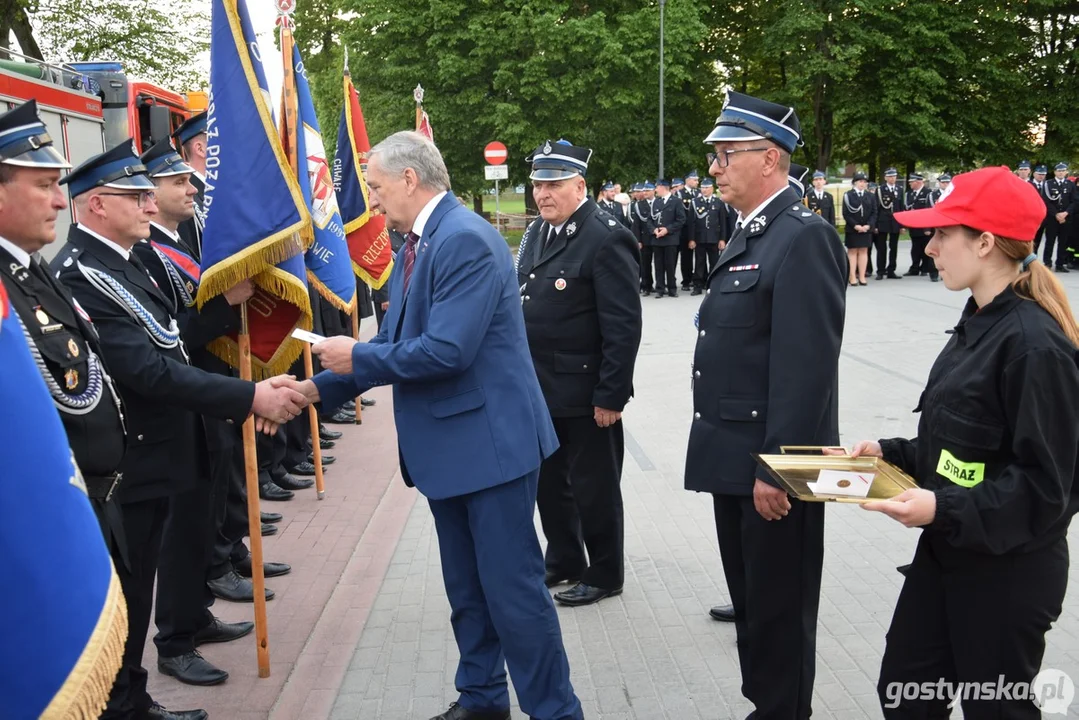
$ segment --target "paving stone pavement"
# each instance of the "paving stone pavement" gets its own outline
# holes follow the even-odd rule
[[[626,579],[624,595],[588,607],[558,609],[575,685],[589,720],[632,720],[744,718],[752,708],[741,695],[733,626],[708,619],[708,606],[729,601],[722,572],[709,496],[682,490],[682,476],[691,404],[689,371],[694,339],[693,316],[699,300],[684,293],[677,299],[644,299],[645,330],[634,379],[637,395],[626,410],[627,454],[623,483],[626,525]],[[412,509],[329,716],[342,720],[427,720],[456,699],[453,681],[458,655],[449,623],[449,609],[441,579],[437,540],[427,502],[421,498]],[[874,688],[887,629],[902,580],[895,567],[910,560],[918,534],[880,515],[849,506],[830,506],[827,513],[826,550],[819,622],[815,717],[848,719],[881,717]],[[864,438],[913,434],[917,417],[912,411],[931,365],[966,298],[924,278],[903,278],[850,289],[841,368],[841,431],[844,444]],[[1079,681],[1079,588],[1073,572],[1064,614],[1050,634],[1044,667],[1060,668]],[[1063,276],[1074,307],[1079,307],[1079,275]],[[514,703],[513,718],[525,717]]]

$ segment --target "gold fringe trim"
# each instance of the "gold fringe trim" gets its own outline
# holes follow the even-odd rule
[[[356,275],[375,290],[380,289],[387,282],[394,267],[394,261],[391,259],[388,264],[382,275],[377,278],[364,268],[352,260],[353,269]]]
[[[240,282],[258,275],[279,264],[304,252],[313,240],[313,232],[309,222],[301,220],[261,241],[245,248],[205,270],[201,276],[197,298],[197,304],[200,309],[211,299],[226,292]]]
[[[110,581],[103,608],[94,630],[74,667],[61,687],[41,716],[41,720],[96,720],[104,710],[114,682],[122,664],[125,645],[128,634],[128,620],[126,603],[121,588],[119,579],[110,560]]]
[[[308,282],[315,287],[321,297],[336,308],[347,313],[351,313],[355,307],[357,299],[355,290],[351,301],[347,302],[341,299],[322,282],[312,270],[308,269],[307,274]]]

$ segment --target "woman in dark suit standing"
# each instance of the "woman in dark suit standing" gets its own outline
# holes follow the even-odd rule
[[[845,244],[847,248],[849,263],[849,280],[849,286],[866,285],[866,272],[868,260],[868,250],[872,244],[872,229],[875,225],[878,211],[875,195],[866,191],[867,181],[866,175],[860,171],[854,174],[853,182],[854,187],[845,193],[843,201],[843,216],[846,224],[845,231]]]

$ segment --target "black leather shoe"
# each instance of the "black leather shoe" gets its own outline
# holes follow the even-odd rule
[[[295,490],[308,488],[312,486],[315,481],[308,479],[302,479],[295,476],[315,476],[316,469],[312,462],[304,461],[288,469],[288,474],[284,477],[290,479],[279,479],[275,478],[275,482],[286,488]]]
[[[564,583],[578,583],[580,579],[580,573],[571,575],[548,570],[545,574],[545,583],[546,587],[551,588]]]
[[[320,449],[324,450],[328,450],[334,447],[336,443],[332,440],[328,440],[320,437]],[[309,439],[307,444],[308,448],[313,447]]]
[[[280,522],[284,517],[279,513],[260,511],[260,519],[262,523],[275,523]]]
[[[200,686],[207,686],[220,684],[226,681],[229,677],[228,673],[216,667],[203,658],[198,651],[193,651],[174,657],[158,657],[158,668],[161,673],[171,676],[186,684]]]
[[[274,479],[274,483],[287,490],[297,490],[308,489],[314,485],[314,479],[296,477],[294,468],[290,473],[286,473],[283,477]],[[304,469],[305,463],[301,463],[297,468]],[[310,474],[314,475],[314,469],[312,465]]]
[[[642,288],[640,292],[641,296],[648,296],[653,294],[654,290],[651,288]]]
[[[878,281],[885,279],[885,275],[882,273],[877,273],[875,277]]]
[[[496,710],[476,711],[467,709],[455,702],[451,704],[448,710],[440,715],[435,716],[430,720],[511,720],[510,709],[500,710]]]
[[[147,710],[143,716],[147,720],[208,720],[208,715],[206,711],[201,709],[189,710],[182,710],[170,711],[154,701],[151,707]]]
[[[938,275],[932,275],[931,277],[930,275],[930,280],[935,283],[940,281],[940,279]]]
[[[254,628],[254,623],[247,621],[228,623],[214,616],[212,622],[194,634],[194,644],[197,648],[201,644],[228,642],[241,638],[251,633]]]
[[[662,292],[656,292],[655,296],[653,297],[657,298],[661,298],[666,297],[666,293]]]
[[[250,603],[254,602],[254,588],[251,580],[241,576],[234,570],[218,578],[207,581],[207,585],[214,597],[228,601]],[[275,593],[270,589],[265,587],[265,597],[267,601],[273,599]]]
[[[619,595],[624,591],[621,587],[610,590],[590,586],[583,583],[579,583],[568,590],[555,594],[554,599],[567,606],[579,606],[592,604],[606,598]]]
[[[281,488],[272,481],[260,485],[259,494],[260,500],[271,501],[285,501],[290,500],[294,497],[294,493],[288,490]]]
[[[906,565],[903,565],[896,568],[899,573],[905,577],[907,576],[909,571],[911,567],[911,563]]]
[[[361,396],[360,400],[362,407],[372,407],[376,405],[376,401],[372,399],[365,398]]]
[[[269,536],[274,535],[278,532],[278,528],[271,524],[262,523],[261,526],[260,532],[262,536]]]
[[[322,465],[325,466],[331,465],[336,462],[335,456],[327,455],[322,455],[321,458]],[[310,453],[307,458],[309,463],[314,464],[314,454]]]
[[[324,441],[335,441],[339,439],[343,436],[343,432],[330,430],[320,425],[319,432],[320,439]],[[328,449],[324,445],[322,449]]]
[[[718,606],[712,607],[709,611],[709,615],[712,619],[723,622],[735,622],[735,614],[732,605],[727,605],[725,606]]]
[[[892,272],[888,272],[885,276],[889,279],[901,279],[901,276],[897,275],[894,271]]]
[[[1064,265],[1063,265],[1056,267],[1055,270],[1058,273],[1069,273],[1071,272],[1069,268]]]
[[[324,415],[322,418],[323,422],[334,424],[355,424],[355,416],[342,410],[339,410],[331,415]]]
[[[264,561],[263,565],[264,573],[264,577],[271,577],[284,575],[291,572],[291,567],[287,564],[283,563],[267,562]],[[249,554],[244,560],[233,563],[234,570],[239,575],[246,578],[250,578],[252,573],[252,564],[251,557]]]
[[[696,288],[695,286],[691,292],[691,296],[698,296],[702,294],[703,294],[703,290],[700,288]]]
[[[676,291],[671,291],[669,294],[670,297],[678,297],[678,292]]]

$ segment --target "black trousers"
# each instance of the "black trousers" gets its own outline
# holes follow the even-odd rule
[[[158,572],[155,620],[158,630],[153,640],[161,657],[173,657],[195,650],[194,634],[212,622],[212,616],[207,609],[214,601],[206,583],[212,548],[216,536],[211,505],[212,486],[203,479],[196,488],[171,497],[162,537]]]
[[[743,695],[755,705],[754,720],[804,720],[810,717],[815,668],[816,633],[824,550],[824,503],[805,503],[792,499],[790,514],[778,521],[766,521],[757,513],[751,496],[714,495],[714,511],[724,572],[734,607],[738,654],[741,668]]]
[[[146,690],[147,672],[142,666],[142,658],[151,617],[155,576],[157,572],[163,532],[169,507],[168,497],[136,502],[120,505],[128,547],[129,567],[116,564],[116,571],[121,582],[128,613],[128,635],[124,650],[123,663],[114,684],[102,720],[114,720],[140,718],[153,702]]]
[[[622,588],[624,580],[624,531],[623,504],[620,486],[624,455],[624,432],[621,420],[608,428],[599,428],[592,416],[552,419],[561,447],[541,464],[537,495],[537,503],[542,527],[548,542],[544,562],[548,571],[580,577],[583,583],[605,589]]]
[[[901,693],[902,683],[952,683],[954,696],[957,683],[977,683],[997,687],[1001,675],[1004,683],[1029,683],[1039,671],[1045,651],[1045,633],[1061,613],[1069,569],[1068,545],[1065,538],[1032,552],[1000,556],[961,551],[924,530],[900,594],[889,631],[877,689],[886,719],[949,718],[948,699],[927,698],[907,699]],[[1035,719],[1043,715],[1030,699],[976,698],[969,690],[961,705],[966,720]]]
[[[694,251],[695,255],[694,287],[703,289],[707,280],[708,276],[716,266],[719,255],[719,249],[718,244],[709,244],[697,243]]]
[[[693,281],[694,277],[694,261],[695,251],[689,248],[689,237],[687,232],[683,230],[680,237],[679,250],[682,284],[683,287],[689,287]]]
[[[238,444],[228,451],[211,454],[211,477],[214,488],[212,503],[216,531],[207,576],[211,579],[219,578],[233,569],[233,563],[244,559],[249,553],[243,542],[249,531],[246,500],[247,496],[243,448],[242,444]]]
[[[678,246],[669,246],[663,247],[657,246],[653,248],[655,271],[655,290],[661,293],[665,289],[668,294],[675,295],[678,288],[676,280],[676,267],[678,251]]]
[[[897,258],[898,244],[900,232],[894,232],[890,233],[879,233],[873,237],[877,255],[877,272],[881,274],[888,273],[894,273],[897,266]]]
[[[1046,266],[1059,268],[1070,263],[1074,258],[1069,251],[1071,244],[1071,237],[1073,229],[1070,217],[1064,224],[1058,223],[1055,217],[1051,217],[1045,223],[1045,247],[1042,261]],[[1055,264],[1053,260],[1054,246],[1056,250]]]
[[[931,277],[935,277],[938,273],[935,265],[931,257],[926,254],[926,249],[931,238],[929,237],[911,239],[912,244],[911,253],[912,264],[908,274],[915,275],[923,272],[928,273]]]
[[[308,441],[311,435],[310,420],[306,410],[282,426],[285,439],[285,454],[284,467],[290,471],[301,463],[306,462],[309,453],[308,446]]]
[[[653,270],[653,262],[654,250],[653,246],[645,244],[640,248],[640,259],[641,289],[650,292],[654,289]]]

